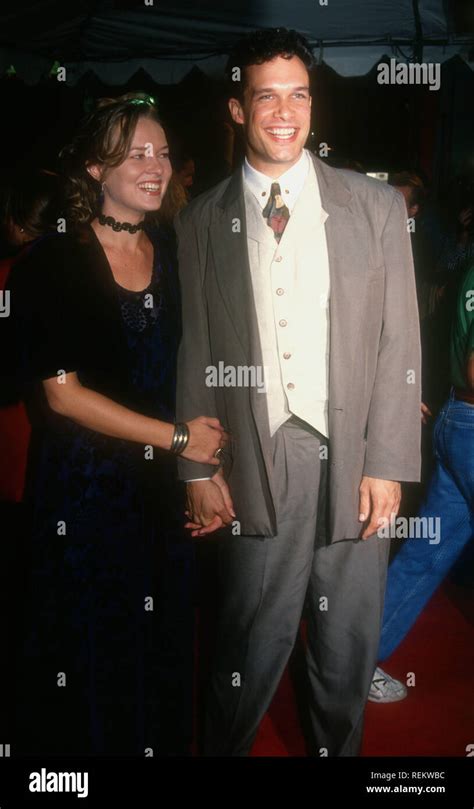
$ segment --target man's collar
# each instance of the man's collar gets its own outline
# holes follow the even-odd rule
[[[315,170],[323,208],[329,212],[328,208],[333,206],[342,207],[350,206],[352,195],[346,179],[343,173],[327,165],[319,158],[309,152],[307,153]],[[231,210],[234,217],[242,213],[244,182],[242,164],[226,182],[223,192],[217,202],[217,206],[223,211]]]
[[[277,178],[270,177],[252,167],[246,157],[242,169],[244,182],[252,192],[263,209],[268,201],[271,186],[272,182],[279,182],[283,200],[291,212],[306,181],[311,166],[309,154],[307,150],[303,150],[299,160],[285,172]]]

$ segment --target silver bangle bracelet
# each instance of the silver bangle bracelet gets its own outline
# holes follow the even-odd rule
[[[173,453],[177,455],[182,454],[188,443],[190,435],[189,426],[185,423],[176,423],[171,445],[170,449]]]

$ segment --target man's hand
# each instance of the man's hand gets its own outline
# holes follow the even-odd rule
[[[190,520],[184,526],[190,529],[192,537],[205,536],[232,522],[235,517],[232,501],[228,487],[220,470],[211,480],[195,481],[187,484],[187,509],[186,514]]]
[[[384,518],[389,521],[392,514],[398,514],[401,498],[401,486],[398,482],[364,476],[361,482],[359,490],[360,495],[359,502],[359,521],[367,524],[361,536],[362,539],[366,539],[382,527]]]
[[[232,500],[229,488],[226,482],[223,474],[222,469],[219,469],[215,475],[213,475],[212,480],[214,482],[219,486],[226,507],[229,513],[235,518],[236,516],[234,509]]]

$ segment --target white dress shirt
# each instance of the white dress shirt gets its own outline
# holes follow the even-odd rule
[[[278,178],[271,178],[252,167],[246,157],[243,166],[243,173],[244,183],[252,192],[260,204],[263,211],[268,201],[270,189],[272,182],[279,182],[283,200],[291,213],[308,176],[311,167],[311,159],[307,151],[303,150],[300,158],[294,165]]]

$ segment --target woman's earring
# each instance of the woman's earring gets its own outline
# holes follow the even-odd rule
[[[99,196],[99,205],[102,206],[104,201],[104,189],[105,183],[104,181],[101,185],[101,190]]]

